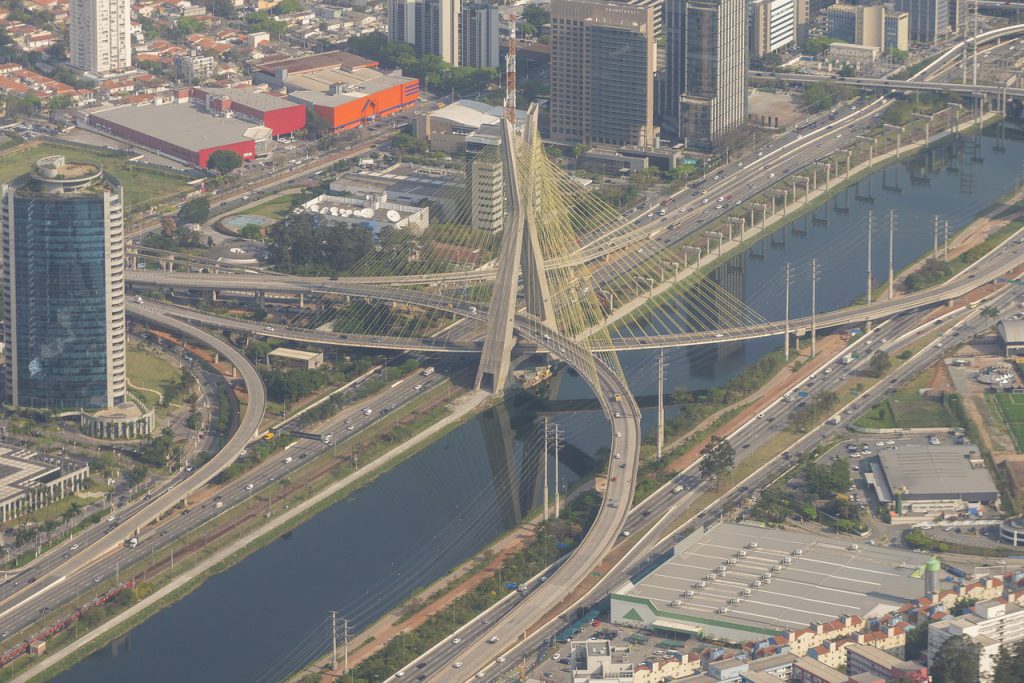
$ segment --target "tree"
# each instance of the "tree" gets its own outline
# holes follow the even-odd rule
[[[963,683],[967,681],[978,681],[979,675],[981,646],[962,636],[952,636],[943,643],[929,663],[929,667],[934,683]]]
[[[213,152],[208,158],[207,163],[207,167],[222,175],[229,173],[235,170],[241,166],[243,162],[243,158],[236,151],[224,149]]]
[[[303,5],[297,0],[282,0],[270,10],[271,12],[276,15],[288,14],[298,12],[304,9]]]
[[[550,23],[551,19],[551,15],[549,11],[544,9],[541,5],[531,4],[523,8],[522,17],[523,21],[532,25],[538,28]]]
[[[701,449],[700,474],[706,479],[719,479],[733,467],[734,463],[735,450],[727,439],[717,436],[712,436],[708,443]]]
[[[1019,683],[1024,680],[1024,641],[1019,641],[1011,645],[1000,647],[995,666],[991,683]]]
[[[867,375],[878,378],[882,376],[891,369],[892,363],[890,356],[885,351],[879,350],[874,353],[869,361],[867,371]]]
[[[982,309],[981,314],[985,318],[993,319],[999,316],[999,309],[995,306],[989,305]]]
[[[210,210],[210,203],[208,198],[204,197],[197,197],[188,201],[181,206],[177,214],[177,221],[180,224],[197,223],[203,223],[209,218]]]
[[[853,65],[847,63],[842,66],[839,71],[839,75],[843,77],[852,77],[856,75],[856,71]]]
[[[143,482],[147,475],[147,471],[144,465],[138,465],[124,473],[125,479],[130,487],[134,487]]]

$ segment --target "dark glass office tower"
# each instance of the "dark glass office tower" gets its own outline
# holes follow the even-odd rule
[[[119,181],[95,165],[68,163],[60,155],[39,160],[31,173],[20,176],[4,187],[1,214],[3,246],[3,282],[6,355],[6,401],[13,406],[52,409],[104,409],[124,402],[126,395],[123,193]]]

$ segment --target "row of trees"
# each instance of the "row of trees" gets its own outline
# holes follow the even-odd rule
[[[491,68],[454,67],[436,55],[425,55],[418,57],[412,45],[399,42],[389,42],[386,35],[380,32],[374,32],[365,35],[352,38],[346,43],[346,49],[367,58],[376,60],[386,69],[401,69],[404,75],[420,79],[426,88],[440,92],[454,92],[460,95],[475,95],[497,80],[497,71]]]

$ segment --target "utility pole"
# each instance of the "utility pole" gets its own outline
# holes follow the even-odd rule
[[[894,298],[894,273],[893,250],[895,219],[894,210],[890,208],[889,217],[889,266],[888,289],[888,297],[890,301]]]
[[[867,304],[871,304],[872,300],[873,291],[872,258],[872,244],[873,222],[873,211],[869,210],[868,214],[867,233],[867,296],[866,294]]]
[[[349,626],[348,619],[343,619],[343,626],[344,650],[343,652],[344,662],[344,666],[343,673],[347,674],[349,669]]]
[[[337,615],[335,610],[330,612],[331,616],[332,642],[332,670],[337,670]]]
[[[811,298],[811,359],[815,358],[816,354],[816,283],[818,275],[816,264],[816,259],[812,259],[811,264],[811,279],[812,277]]]
[[[938,251],[938,239],[939,219],[938,215],[933,215],[933,258],[937,257]]]
[[[657,458],[659,462],[662,456],[664,441],[664,349],[659,350],[658,369],[658,404],[657,427]]]
[[[559,476],[559,453],[561,436],[559,423],[554,423],[555,430],[554,451],[554,466],[555,474],[554,478],[555,498],[555,508],[554,513],[555,519],[560,519],[560,499]]]
[[[548,473],[549,437],[549,426],[548,417],[545,415],[543,426],[544,435],[543,436],[544,446],[543,461],[543,520],[548,522],[549,514],[548,506],[549,500]]]
[[[785,361],[788,362],[790,358],[790,296],[791,274],[791,267],[789,263],[786,263],[785,270],[785,316],[784,339],[784,345]]]
[[[949,230],[949,222],[944,220],[944,227],[943,250],[943,260],[948,262],[948,246],[949,238],[948,240]]]

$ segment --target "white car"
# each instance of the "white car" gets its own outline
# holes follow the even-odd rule
[[[453,668],[459,669],[460,668],[464,665],[463,664],[461,661],[457,661],[453,664]]]
[[[617,431],[615,434],[616,438],[620,438],[622,437],[622,433]]]
[[[503,656],[499,656],[496,660],[497,663],[503,663],[506,661],[506,657],[502,655]]]
[[[418,384],[414,386],[414,390],[417,391],[418,391],[422,390],[423,386],[422,384]]]
[[[462,641],[462,639],[458,637],[452,639],[452,644],[460,644]]]

